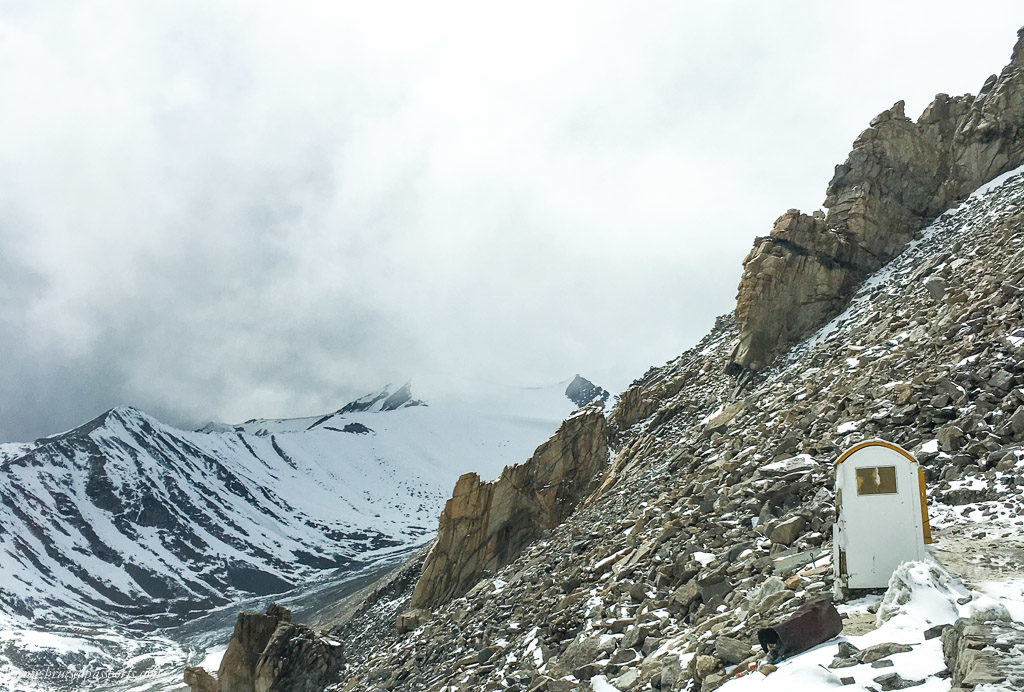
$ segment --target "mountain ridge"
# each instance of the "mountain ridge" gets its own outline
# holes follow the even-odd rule
[[[1024,35],[1022,29],[1007,64],[998,75],[989,76],[977,94],[952,97],[939,93],[915,122],[905,116],[903,100],[877,115],[856,139],[846,161],[836,166],[823,203],[829,212],[806,215],[793,208],[777,219],[769,235],[757,238],[743,263],[744,270],[737,292],[735,314],[741,336],[730,358],[730,372],[767,368],[773,358],[839,312],[861,281],[894,257],[930,221],[984,183],[1024,163]]]

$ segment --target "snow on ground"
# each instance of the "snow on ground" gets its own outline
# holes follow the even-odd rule
[[[727,683],[721,688],[727,692],[753,691],[762,692],[812,692],[840,687],[842,677],[855,680],[842,688],[849,690],[879,689],[875,678],[895,672],[905,679],[924,682],[911,689],[929,692],[947,692],[951,681],[934,675],[945,670],[940,638],[924,639],[927,629],[977,614],[1004,615],[1024,624],[1024,529],[1018,516],[991,517],[983,515],[991,502],[955,508],[941,505],[932,506],[929,513],[939,518],[935,544],[930,548],[933,558],[925,562],[904,563],[894,574],[884,597],[866,596],[841,604],[838,608],[844,616],[844,634],[778,664],[778,669],[767,676],[755,671]],[[912,651],[890,655],[893,666],[876,668],[868,664],[828,669],[843,640],[861,649],[888,642],[911,645]],[[867,627],[856,627],[855,622],[865,619],[876,606],[879,614]]]
[[[978,592],[971,593],[963,583],[936,563],[930,561],[904,563],[891,578],[889,588],[879,607],[879,627],[861,635],[849,636],[843,635],[779,663],[777,670],[766,676],[756,671],[728,682],[721,689],[731,692],[746,690],[761,692],[811,692],[842,686],[841,678],[851,678],[855,681],[844,688],[851,690],[879,689],[875,678],[896,672],[905,680],[925,681],[912,689],[937,692],[949,690],[950,680],[934,676],[946,669],[940,637],[925,639],[925,631],[937,625],[951,624],[960,616],[968,617],[982,608],[989,608],[1001,602]],[[905,644],[912,647],[911,651],[883,657],[893,663],[887,667],[873,667],[869,662],[841,668],[827,668],[838,652],[838,643],[845,641],[862,650],[883,643]],[[841,607],[847,614],[867,609],[873,599],[866,598]],[[968,596],[974,596],[967,602],[959,605],[958,600],[967,600]]]

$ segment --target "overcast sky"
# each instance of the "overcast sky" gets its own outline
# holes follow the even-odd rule
[[[0,440],[27,440],[74,426],[117,404],[131,404],[180,425],[326,412],[383,383],[411,378],[424,398],[457,392],[477,381],[530,385],[567,379],[578,371],[613,391],[694,344],[733,303],[743,256],[783,210],[819,208],[832,170],[870,118],[902,97],[915,118],[936,92],[971,93],[1006,63],[1024,16],[1015,3],[627,2],[387,3],[0,0]]]

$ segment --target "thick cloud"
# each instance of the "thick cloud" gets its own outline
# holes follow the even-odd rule
[[[579,371],[613,390],[691,345],[732,302],[744,253],[786,207],[817,208],[833,168],[871,117],[901,97],[918,113],[935,92],[972,92],[1007,60],[1019,21],[1012,2],[971,9],[961,3],[859,4],[856,10],[822,3],[504,3],[282,3],[105,1],[0,3],[0,439],[27,439],[72,426],[118,403],[132,403],[177,423],[319,413],[384,382],[413,377],[424,394],[455,391],[481,380],[529,384],[564,379]]]

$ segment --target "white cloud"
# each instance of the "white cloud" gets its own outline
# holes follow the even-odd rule
[[[614,390],[691,345],[732,302],[744,253],[785,208],[818,206],[832,169],[870,118],[901,97],[918,113],[935,92],[971,92],[1006,62],[1018,25],[1013,2],[972,9],[956,3],[862,4],[856,10],[819,3],[386,3],[108,2],[0,3],[0,262],[4,294],[0,299],[0,438],[33,436],[70,426],[116,403],[132,403],[177,421],[313,413],[388,380],[414,374],[425,387],[451,386],[456,377],[533,383],[565,378],[578,371]]]

